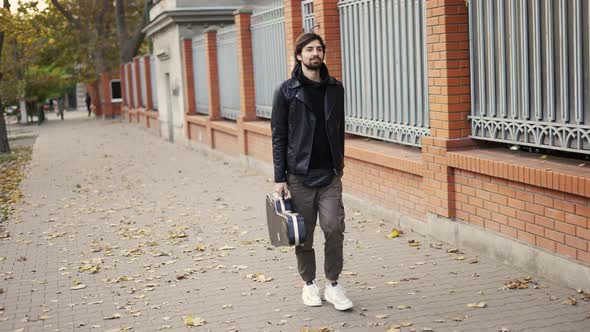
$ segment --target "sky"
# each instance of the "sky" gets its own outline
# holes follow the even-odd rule
[[[13,0],[9,0],[11,7],[11,12],[15,12],[18,6],[19,0]],[[46,2],[50,1],[48,0],[34,0],[35,1],[36,1],[40,4],[40,8],[43,8],[47,6]],[[25,2],[34,1],[32,0],[20,0],[21,2]]]

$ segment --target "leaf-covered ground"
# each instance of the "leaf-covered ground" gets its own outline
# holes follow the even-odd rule
[[[0,239],[8,236],[2,229],[2,222],[6,221],[6,220],[13,211],[14,205],[20,201],[22,195],[19,189],[19,184],[25,176],[24,170],[26,165],[31,160],[32,148],[23,148],[19,149],[15,149],[9,153],[4,153],[0,154]]]

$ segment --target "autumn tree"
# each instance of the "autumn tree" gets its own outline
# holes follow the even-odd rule
[[[10,151],[8,139],[5,118],[3,100],[1,90],[0,93],[0,153],[5,153]],[[0,82],[4,81],[3,80],[2,63],[2,52],[5,34],[5,30],[4,26],[0,26]],[[10,5],[9,0],[3,0],[3,5],[0,10],[2,11],[0,15],[10,15]]]

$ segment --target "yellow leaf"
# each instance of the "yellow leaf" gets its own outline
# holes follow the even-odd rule
[[[184,317],[184,321],[185,325],[190,326],[201,326],[205,325],[206,321],[200,317],[193,317],[192,315],[188,315]]]
[[[399,236],[399,230],[397,229],[393,229],[391,233],[386,236],[386,237],[391,239],[395,238]]]

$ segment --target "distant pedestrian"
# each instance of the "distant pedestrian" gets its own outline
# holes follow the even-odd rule
[[[57,107],[56,111],[59,118],[60,116],[61,120],[64,120],[64,110],[63,97],[59,97],[55,102],[56,107]]]
[[[86,104],[88,113],[88,117],[92,116],[91,115],[91,101],[92,101],[91,97],[87,91],[85,100]]]

